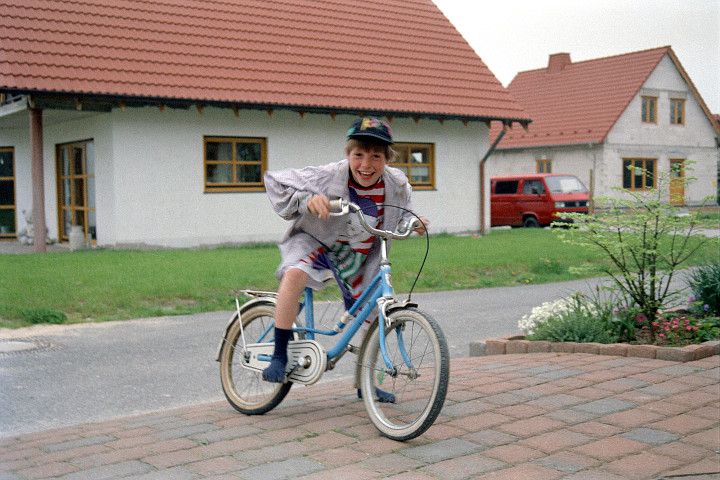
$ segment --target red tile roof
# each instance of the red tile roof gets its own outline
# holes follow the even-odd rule
[[[664,56],[669,55],[710,118],[710,113],[670,46],[574,63],[572,63],[568,53],[551,55],[548,67],[519,73],[508,86],[510,93],[526,110],[533,120],[527,131],[521,128],[514,128],[505,135],[498,148],[515,148],[519,147],[603,142],[608,133]],[[502,126],[493,126],[490,139],[496,138]]]
[[[232,106],[293,107],[324,111],[358,111],[476,119],[530,119],[431,0],[207,0],[4,0],[0,24],[0,91],[10,93],[59,92],[66,94],[143,99],[175,100]]]

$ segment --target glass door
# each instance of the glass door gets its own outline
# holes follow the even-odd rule
[[[69,241],[69,235],[72,226],[81,226],[85,237],[85,242],[94,244],[96,240],[95,176],[95,165],[94,144],[92,140],[57,146],[56,157],[57,157],[59,208],[59,240],[65,242]]]
[[[15,185],[14,162],[14,149],[11,147],[2,147],[0,150],[0,240],[8,240],[16,238],[16,206]]]

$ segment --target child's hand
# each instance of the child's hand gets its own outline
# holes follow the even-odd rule
[[[308,211],[319,218],[326,220],[330,217],[330,203],[327,197],[323,195],[317,195],[310,198],[307,203]]]
[[[415,232],[420,235],[424,235],[428,226],[430,222],[426,219],[423,217],[419,217],[423,224],[423,226],[420,226],[414,229],[414,233]]]

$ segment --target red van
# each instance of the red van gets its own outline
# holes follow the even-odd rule
[[[554,221],[563,221],[562,212],[575,212],[588,213],[589,194],[587,189],[577,177],[567,174],[522,174],[491,177],[491,226],[536,227],[547,226]]]

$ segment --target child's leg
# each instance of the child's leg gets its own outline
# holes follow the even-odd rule
[[[285,375],[285,370],[288,359],[287,352],[287,345],[292,336],[291,328],[298,312],[298,297],[304,290],[309,278],[308,274],[299,269],[291,268],[285,272],[281,280],[279,289],[275,315],[275,343],[273,356],[270,364],[263,372],[263,379],[270,382],[283,382]]]

